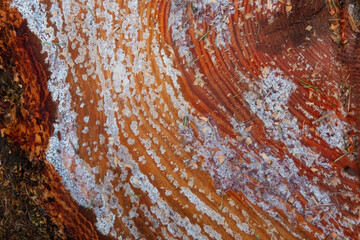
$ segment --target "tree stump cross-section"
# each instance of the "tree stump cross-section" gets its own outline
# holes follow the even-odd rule
[[[360,12],[357,1],[271,0],[250,1],[194,0],[179,1],[175,0],[115,0],[73,1],[45,0],[33,1],[11,0],[1,6],[15,15],[2,13],[1,26],[13,16],[14,37],[20,38],[21,28],[28,29],[23,35],[23,41],[44,55],[18,61],[17,67],[30,60],[33,71],[39,73],[32,79],[22,73],[24,84],[32,90],[27,99],[35,99],[31,106],[38,109],[36,126],[27,131],[2,124],[2,132],[21,145],[34,161],[45,161],[48,184],[43,199],[54,199],[42,203],[51,218],[73,237],[79,239],[173,239],[358,239],[360,230],[358,137],[359,121],[359,51],[358,40]],[[45,99],[49,95],[57,106],[54,120],[45,117]],[[20,141],[23,136],[35,136],[39,132],[44,132],[40,145],[32,145],[30,140]],[[16,49],[22,49],[23,45],[15,44]]]

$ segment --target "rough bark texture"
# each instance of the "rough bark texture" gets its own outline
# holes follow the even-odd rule
[[[1,111],[1,132],[27,152],[31,161],[44,161],[44,194],[39,203],[64,232],[77,239],[95,239],[99,238],[162,239],[358,239],[360,230],[358,137],[359,103],[358,5],[355,1],[227,1],[209,0],[205,1],[80,1],[43,0],[39,2],[12,0],[10,5],[2,3],[0,11],[1,51],[1,72],[17,92],[2,96]],[[49,100],[50,93],[57,107]]]
[[[54,121],[56,112],[56,106],[51,100],[47,86],[49,75],[43,58],[40,53],[41,46],[38,38],[28,30],[26,19],[25,21],[16,9],[10,8],[5,3],[1,3],[0,14],[0,41],[1,45],[0,50],[1,105],[0,106],[1,120],[0,124],[1,128],[1,176],[3,181],[1,185],[3,192],[7,185],[28,187],[22,190],[30,197],[27,201],[32,201],[44,209],[52,218],[53,222],[61,228],[50,238],[76,235],[80,225],[85,225],[79,236],[86,236],[90,238],[96,238],[97,234],[90,222],[77,210],[79,207],[65,187],[53,166],[45,160],[45,152],[48,148],[49,140],[53,130],[52,125]],[[26,216],[18,216],[17,222],[26,222],[18,232],[13,232],[12,225],[6,225],[6,221],[1,221],[1,236],[5,239],[18,239],[28,237],[35,239],[44,239],[45,235],[37,236],[41,234],[39,226],[29,226],[25,220]],[[26,206],[23,201],[19,209],[13,209],[11,202],[4,205],[5,212],[2,220],[9,219],[9,214],[14,214]],[[10,150],[3,138],[6,136],[12,144]],[[35,232],[32,236],[28,235],[30,229]],[[21,231],[25,228],[29,229],[27,234]],[[12,192],[21,191],[13,187]],[[21,178],[24,182],[18,183]],[[6,184],[6,180],[12,182]],[[3,170],[8,169],[13,172]],[[3,200],[7,196],[2,196]]]

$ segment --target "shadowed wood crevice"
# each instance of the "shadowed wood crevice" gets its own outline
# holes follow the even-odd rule
[[[268,19],[260,20],[259,27],[259,50],[268,51],[272,51],[275,53],[279,53],[290,47],[296,48],[301,46],[303,47],[307,47],[307,43],[306,38],[310,37],[312,33],[309,31],[303,31],[307,26],[311,26],[316,30],[315,34],[318,36],[330,34],[328,26],[324,20],[328,18],[328,7],[325,1],[305,1],[297,0],[295,1],[291,1],[291,5],[283,4],[280,12],[275,14],[273,18],[269,21]],[[286,11],[286,6],[291,6],[291,11]]]

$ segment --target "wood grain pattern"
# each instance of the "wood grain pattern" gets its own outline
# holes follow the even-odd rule
[[[356,146],[359,117],[359,108],[356,16],[350,12],[357,8],[356,3],[334,4],[324,1],[221,1],[217,0],[191,1],[135,1],[81,1],[44,0],[39,3],[19,0],[14,0],[10,3],[27,21],[29,29],[40,39],[50,74],[47,86],[57,107],[57,116],[52,129],[49,124],[45,131],[52,139],[42,139],[48,165],[46,175],[49,182],[48,198],[56,200],[48,212],[78,239],[97,239],[100,233],[118,239],[347,239],[359,239],[360,228],[358,152]],[[77,204],[92,209],[97,217],[93,227],[85,213],[77,210]],[[42,95],[31,91],[30,98]],[[354,24],[346,23],[354,15]],[[42,96],[36,105],[41,109]],[[68,190],[64,190],[57,173]],[[6,134],[11,134],[12,128],[8,128]],[[45,79],[37,73],[37,79]],[[331,29],[333,23],[340,25]]]
[[[7,136],[14,146],[27,153],[27,158],[31,161],[38,161],[44,163],[42,167],[43,171],[37,180],[43,194],[38,196],[33,200],[49,214],[55,224],[59,225],[60,231],[59,236],[79,236],[84,239],[95,239],[102,235],[98,233],[90,221],[78,210],[79,206],[69,193],[62,182],[53,165],[46,161],[45,155],[53,129],[52,123],[55,121],[56,107],[51,100],[47,86],[47,81],[49,77],[48,66],[44,65],[44,59],[39,50],[41,46],[38,38],[28,30],[26,21],[21,16],[19,12],[1,2],[0,7],[0,44],[1,98],[1,103],[0,107],[1,119],[0,125],[2,137]],[[4,239],[9,239],[9,236],[3,235]]]

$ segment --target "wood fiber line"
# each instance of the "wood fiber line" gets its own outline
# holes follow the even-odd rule
[[[4,55],[17,59],[16,71],[26,86],[24,112],[28,107],[37,120],[33,128],[28,118],[12,118],[10,125],[1,123],[2,132],[16,141],[37,160],[44,161],[47,148],[45,175],[47,180],[42,204],[51,217],[74,239],[101,239],[106,237],[117,239],[255,239],[359,239],[359,165],[356,145],[359,120],[358,35],[350,26],[343,23],[342,40],[349,40],[348,45],[337,44],[332,37],[329,22],[333,10],[345,17],[352,2],[337,7],[326,1],[295,0],[267,5],[273,1],[136,1],[71,1],[70,6],[59,0],[42,0],[41,4],[12,0],[12,5],[26,18],[30,32],[17,12],[12,24],[16,31],[6,30],[3,23],[1,30],[10,47],[1,49]],[[55,121],[51,116],[54,107],[46,100],[50,92],[58,108]],[[39,144],[32,140],[39,129],[44,133]],[[352,104],[348,105],[349,94],[344,93],[344,86],[351,86],[350,100]],[[8,13],[1,11],[1,19],[12,19]],[[36,55],[41,49],[46,53],[46,60]]]

